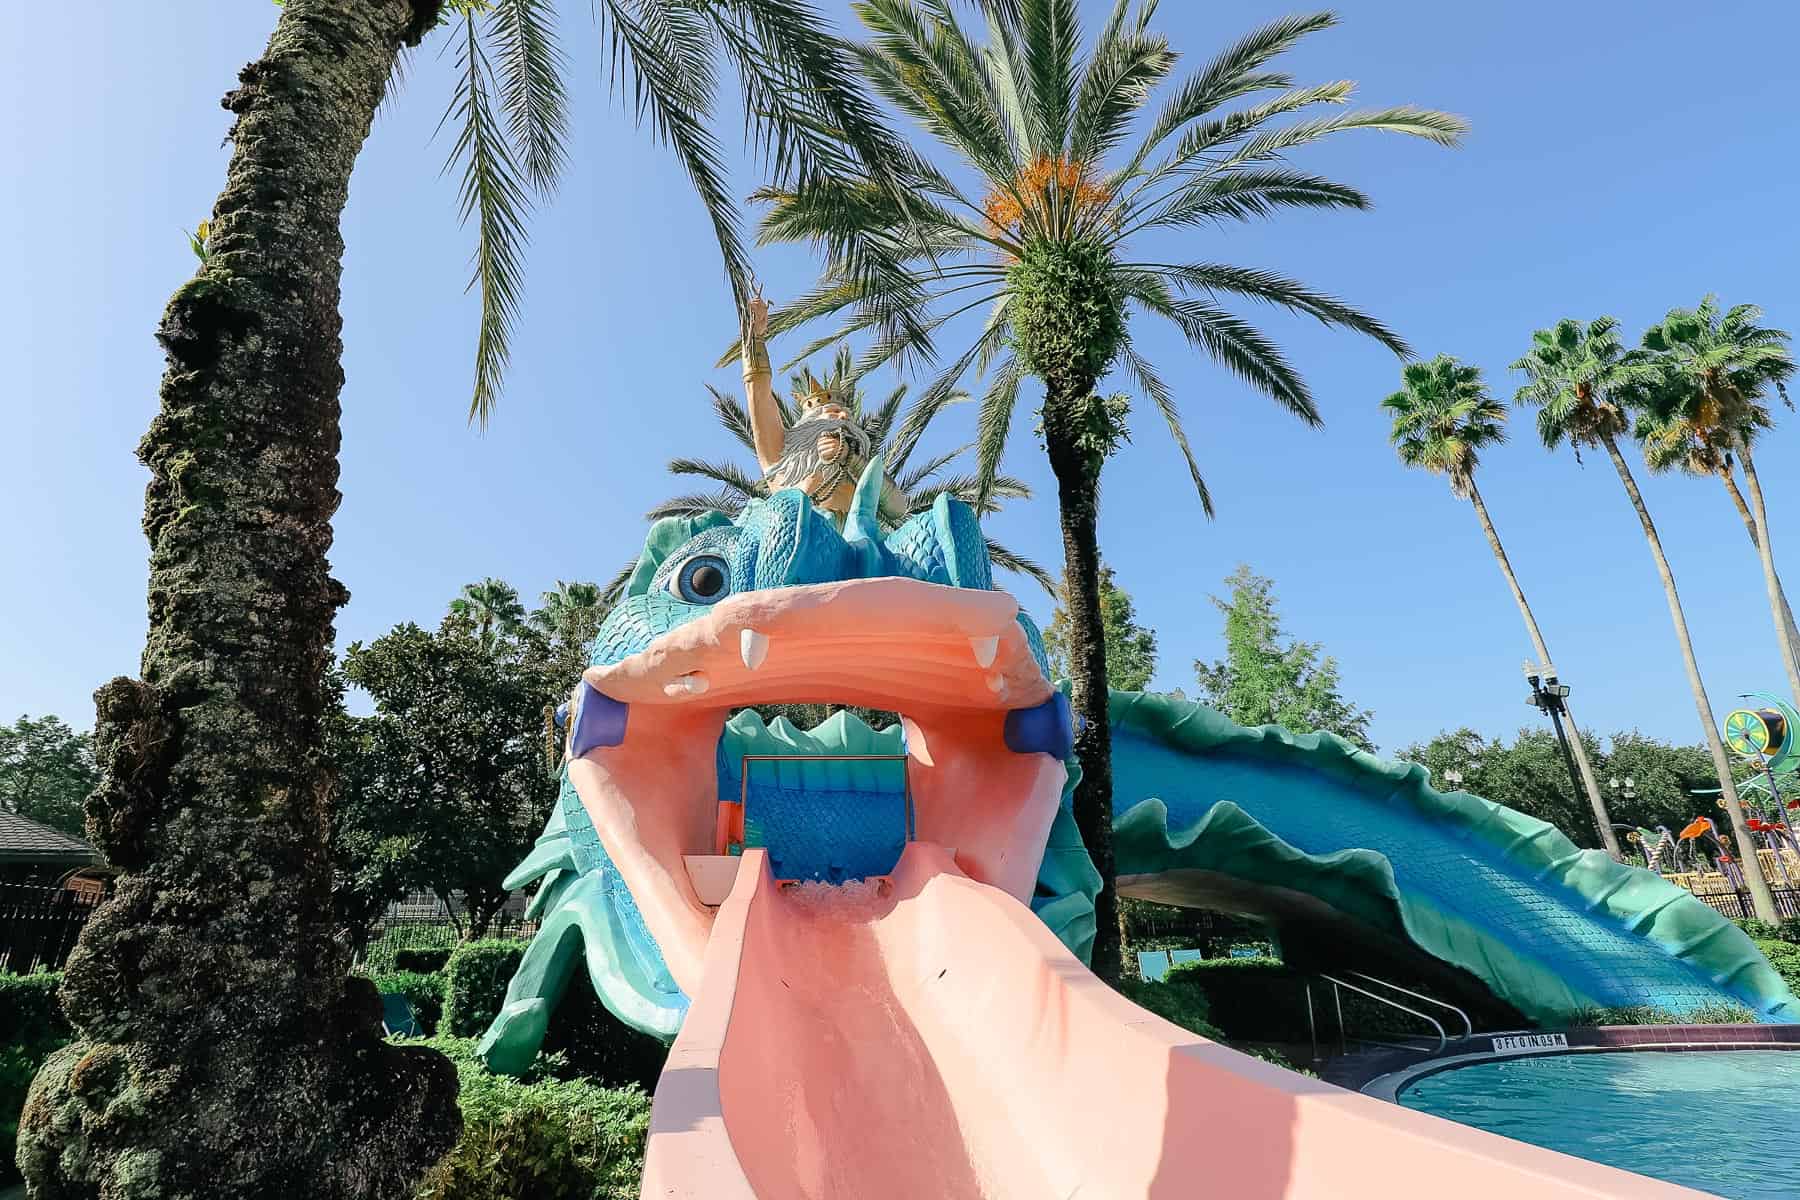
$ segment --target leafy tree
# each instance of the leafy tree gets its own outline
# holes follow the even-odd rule
[[[1515,403],[1538,407],[1538,429],[1545,446],[1553,449],[1567,440],[1578,454],[1585,445],[1605,448],[1636,512],[1661,578],[1697,711],[1739,847],[1754,846],[1732,777],[1730,761],[1714,719],[1673,575],[1658,532],[1616,439],[1630,428],[1629,407],[1643,402],[1660,373],[1643,352],[1626,352],[1619,341],[1617,320],[1603,316],[1586,325],[1574,319],[1563,319],[1554,328],[1535,331],[1530,351],[1512,365],[1528,379],[1517,391]],[[1744,872],[1758,919],[1775,920],[1774,900],[1760,870]]]
[[[1154,674],[1157,656],[1156,632],[1137,623],[1131,595],[1116,583],[1112,568],[1102,565],[1100,569],[1100,595],[1106,654],[1108,686],[1116,690],[1143,691]],[[1070,617],[1065,605],[1058,603],[1044,632],[1044,644],[1053,678],[1068,678],[1071,671],[1069,644]]]
[[[453,894],[462,894],[470,914],[469,936],[482,937],[509,895],[500,881],[526,855],[545,820],[556,791],[537,738],[543,703],[538,677],[515,658],[495,655],[488,644],[451,620],[434,633],[406,623],[368,644],[352,643],[345,655],[345,676],[373,698],[374,715],[351,721],[357,767],[345,773],[343,809],[368,815],[361,825],[409,839],[401,873],[408,883],[431,890],[447,903]]]
[[[83,802],[99,781],[91,736],[74,730],[56,716],[33,719],[27,713],[10,725],[0,725],[0,807],[75,837],[85,837]]]
[[[1552,660],[1542,633],[1493,524],[1474,478],[1482,449],[1504,442],[1507,407],[1488,392],[1479,368],[1463,364],[1448,355],[1441,355],[1428,362],[1409,363],[1402,371],[1403,387],[1382,403],[1393,416],[1391,438],[1404,464],[1447,476],[1454,496],[1469,500],[1523,618],[1538,660],[1548,670]],[[1577,733],[1571,740],[1571,747],[1604,847],[1615,860],[1623,858],[1584,741]],[[1562,713],[1572,730],[1577,728],[1565,700]]]
[[[771,241],[812,241],[825,255],[818,288],[771,318],[773,332],[839,314],[844,321],[812,348],[870,330],[869,368],[909,353],[929,362],[935,335],[960,314],[988,306],[979,336],[953,356],[920,398],[925,409],[946,402],[971,369],[988,374],[977,437],[982,489],[995,479],[1025,378],[1045,387],[1037,427],[1059,488],[1077,742],[1084,774],[1074,799],[1075,819],[1102,878],[1093,966],[1109,980],[1121,973],[1110,830],[1110,736],[1097,529],[1100,468],[1127,435],[1128,398],[1098,394],[1098,385],[1116,365],[1127,373],[1165,421],[1208,512],[1211,504],[1169,388],[1133,343],[1130,319],[1136,312],[1166,319],[1193,346],[1311,425],[1320,422],[1309,389],[1272,340],[1219,302],[1224,296],[1266,302],[1365,334],[1404,354],[1404,343],[1381,323],[1337,299],[1277,273],[1136,250],[1140,237],[1268,217],[1286,208],[1363,208],[1369,201],[1356,189],[1286,166],[1285,153],[1342,131],[1381,128],[1451,144],[1465,127],[1457,118],[1406,106],[1280,123],[1288,114],[1349,99],[1348,81],[1294,88],[1288,75],[1263,68],[1302,38],[1335,22],[1329,14],[1281,19],[1249,33],[1175,88],[1127,151],[1134,124],[1178,57],[1149,26],[1155,4],[1117,0],[1085,54],[1075,0],[983,0],[985,44],[968,33],[948,0],[867,0],[856,8],[873,39],[854,49],[876,92],[919,123],[949,154],[943,168],[921,155],[903,173],[912,197],[903,205],[865,176],[845,172],[759,193],[771,205],[762,236]],[[911,276],[878,278],[836,248],[853,232],[880,236]],[[986,191],[978,200],[952,179],[969,171]]]
[[[1574,797],[1565,764],[1553,733],[1540,729],[1521,729],[1510,744],[1501,738],[1488,739],[1465,726],[1403,749],[1397,757],[1427,766],[1434,786],[1442,790],[1463,790],[1552,823],[1580,847],[1598,845],[1591,811]],[[1711,803],[1693,796],[1694,790],[1713,786],[1710,759],[1704,747],[1679,747],[1634,731],[1614,733],[1604,751],[1592,736],[1584,735],[1588,757],[1603,773],[1612,812],[1619,823],[1633,827],[1679,829]],[[1457,781],[1447,777],[1453,771],[1462,777]]]
[[[1739,304],[1722,313],[1714,297],[1708,295],[1696,309],[1674,309],[1643,335],[1643,347],[1651,353],[1661,380],[1651,402],[1665,420],[1672,417],[1691,428],[1703,443],[1733,452],[1742,467],[1750,497],[1751,536],[1759,555],[1783,661],[1792,693],[1800,698],[1800,647],[1792,634],[1792,617],[1776,570],[1767,510],[1753,452],[1759,433],[1773,424],[1766,400],[1771,391],[1787,400],[1786,383],[1796,370],[1787,332],[1759,325],[1763,311],[1753,304]]]
[[[983,518],[1001,510],[1001,500],[1028,499],[1031,491],[1023,482],[1005,476],[994,478],[984,492],[978,478],[965,474],[943,474],[971,447],[963,446],[913,463],[920,441],[941,406],[904,408],[907,386],[897,384],[878,404],[872,405],[860,386],[861,376],[847,347],[836,355],[831,372],[822,382],[868,432],[871,449],[881,455],[898,493],[898,504],[884,507],[882,518],[888,529],[913,514],[929,511],[939,495],[947,493],[972,505]],[[667,464],[671,474],[703,478],[719,486],[715,493],[689,493],[666,500],[645,515],[650,520],[717,510],[735,516],[749,499],[766,496],[769,488],[757,472],[734,463],[678,458]],[[749,416],[742,402],[709,386],[713,408],[720,425],[754,456],[755,448]],[[1047,591],[1055,590],[1050,576],[1041,566],[990,538],[986,542],[994,565],[1030,577]],[[607,588],[608,599],[616,600],[634,564],[627,564]],[[795,395],[822,384],[797,374],[791,382]],[[792,425],[795,418],[785,399],[775,396],[785,424]]]
[[[466,584],[448,606],[450,613],[473,623],[483,645],[493,649],[497,635],[514,636],[525,626],[526,612],[516,589],[499,579],[489,577],[478,583]]]
[[[225,188],[208,219],[199,270],[173,294],[157,332],[167,357],[158,411],[138,450],[150,473],[143,525],[149,544],[149,631],[139,680],[117,678],[97,693],[96,753],[103,780],[90,805],[98,848],[124,873],[111,898],[84,928],[61,991],[77,1040],[47,1062],[32,1090],[18,1162],[35,1194],[69,1196],[119,1189],[202,1200],[253,1195],[399,1200],[456,1138],[455,1075],[441,1055],[383,1044],[365,983],[346,981],[346,950],[332,930],[327,810],[335,782],[324,750],[334,613],[348,593],[328,572],[340,448],[342,214],[351,173],[402,53],[438,26],[445,0],[286,0],[264,54],[244,69],[224,104],[235,116]],[[721,60],[740,77],[752,142],[767,152],[775,177],[796,182],[847,169],[884,181],[881,157],[900,152],[863,96],[846,53],[803,0],[600,0],[597,10],[616,71],[630,82],[638,113],[672,146],[706,204],[739,297],[748,274],[708,123]],[[484,298],[472,413],[491,411],[518,297],[523,216],[531,191],[554,180],[562,125],[549,0],[450,0],[462,69],[452,159],[464,165],[463,214],[479,218],[475,273]],[[886,259],[870,239],[847,237],[837,247],[881,279]]]
[[[1271,580],[1254,574],[1247,565],[1241,565],[1227,580],[1231,599],[1209,598],[1225,617],[1226,657],[1214,663],[1194,662],[1202,700],[1243,725],[1277,724],[1295,733],[1329,731],[1366,750],[1374,749],[1367,730],[1373,712],[1356,707],[1342,695],[1336,658],[1321,655],[1321,645],[1287,638],[1280,624]]]
[[[384,769],[365,720],[351,716],[343,705],[347,682],[341,667],[334,666],[326,680],[331,703],[324,725],[324,752],[337,771],[338,781],[330,811],[331,891],[333,914],[339,938],[358,955],[367,945],[374,926],[390,904],[404,897],[413,885],[415,848],[421,832],[408,823],[409,814],[386,802],[378,784]]]
[[[1708,752],[1704,746],[1678,746],[1634,731],[1613,733],[1604,763],[1613,810],[1617,821],[1642,828],[1666,827],[1676,832],[1696,816],[1713,809],[1714,799],[1697,797],[1693,793],[1716,786]],[[1632,781],[1628,789],[1623,782]]]

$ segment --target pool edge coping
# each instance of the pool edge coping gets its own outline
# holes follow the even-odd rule
[[[1404,1089],[1424,1077],[1467,1065],[1524,1058],[1611,1051],[1694,1052],[1729,1050],[1800,1050],[1800,1025],[1759,1025],[1596,1026],[1554,1030],[1516,1030],[1484,1032],[1423,1057],[1414,1051],[1394,1051],[1373,1055],[1347,1057],[1364,1061],[1335,1060],[1323,1074],[1327,1081],[1395,1104]],[[1510,1038],[1563,1039],[1557,1043],[1496,1048],[1498,1041]],[[1471,1045],[1485,1045],[1487,1049],[1470,1049]]]

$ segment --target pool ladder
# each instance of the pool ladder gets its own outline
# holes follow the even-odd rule
[[[1341,990],[1346,989],[1424,1021],[1435,1029],[1438,1043],[1433,1053],[1440,1053],[1453,1041],[1460,1043],[1473,1036],[1473,1027],[1469,1014],[1455,1005],[1360,972],[1345,970],[1344,974],[1372,985],[1454,1014],[1461,1022],[1463,1032],[1452,1037],[1437,1018],[1395,999],[1329,974],[1321,973],[1318,978],[1331,984],[1341,1053],[1347,1053],[1347,1037],[1343,1015]],[[1311,978],[1304,983],[1314,1059],[1318,1059],[1318,1038]],[[1418,1046],[1357,1037],[1359,1042],[1396,1049],[1419,1051]]]

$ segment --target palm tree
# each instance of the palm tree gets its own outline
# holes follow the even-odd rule
[[[466,584],[448,606],[451,613],[470,621],[475,625],[479,639],[486,648],[493,649],[496,634],[511,635],[517,633],[525,623],[526,613],[516,589],[498,578],[489,577],[478,583]]]
[[[863,392],[848,348],[841,348],[825,381],[815,380],[809,372],[792,377],[792,394],[799,395],[823,386],[831,391],[869,433],[869,445],[881,455],[898,494],[883,508],[883,526],[890,529],[911,515],[928,511],[939,496],[946,493],[976,507],[982,517],[998,512],[1003,500],[1030,498],[1030,489],[1022,481],[1004,476],[993,479],[984,496],[979,479],[966,474],[943,475],[953,462],[972,447],[966,445],[931,457],[913,466],[912,460],[932,414],[916,403],[910,410],[903,408],[908,388],[899,383],[873,408]],[[702,478],[718,485],[717,492],[683,494],[666,500],[645,514],[651,520],[717,510],[735,517],[747,501],[768,495],[766,483],[752,470],[736,464],[678,457],[667,464],[671,474]],[[728,433],[754,456],[754,438],[743,402],[708,385],[715,416]],[[986,539],[990,558],[997,567],[1028,576],[1054,597],[1056,583],[1042,566],[991,538]],[[634,564],[629,564],[607,587],[609,601],[616,598]],[[795,417],[784,398],[776,394],[784,425],[791,425]]]
[[[1800,698],[1800,646],[1791,634],[1792,622],[1775,564],[1768,516],[1753,450],[1758,433],[1774,424],[1764,399],[1772,389],[1787,401],[1786,383],[1797,367],[1788,349],[1789,333],[1760,325],[1761,308],[1743,303],[1721,313],[1715,297],[1707,296],[1696,309],[1674,309],[1643,335],[1643,347],[1653,355],[1663,385],[1654,392],[1653,406],[1665,419],[1674,418],[1693,428],[1696,437],[1715,450],[1734,454],[1743,471],[1750,498],[1748,509],[1752,537],[1761,561],[1767,594],[1790,689]]]
[[[1723,484],[1760,559],[1760,537],[1755,519],[1735,478],[1735,460],[1728,441],[1719,437],[1717,431],[1702,431],[1676,411],[1658,411],[1654,403],[1640,412],[1633,433],[1642,446],[1647,465],[1656,473],[1677,469],[1691,476],[1716,478]],[[1778,579],[1779,611],[1777,618],[1788,646],[1800,648],[1800,628],[1783,588]],[[1758,425],[1735,436],[1755,438],[1763,426]],[[1791,677],[1790,686],[1797,686]]]
[[[540,598],[540,607],[529,615],[528,623],[539,632],[547,636],[554,636],[570,625],[585,620],[602,606],[604,599],[600,586],[591,582],[569,582],[559,580],[554,590],[543,592]]]
[[[225,187],[210,217],[197,274],[176,289],[157,332],[168,359],[157,413],[138,450],[150,473],[143,527],[149,542],[150,626],[139,680],[117,678],[98,692],[99,848],[122,873],[112,896],[83,930],[61,992],[77,1041],[48,1060],[33,1091],[18,1159],[35,1193],[88,1196],[128,1178],[142,1195],[404,1198],[456,1137],[455,1074],[439,1054],[382,1045],[364,985],[347,984],[345,948],[332,939],[327,821],[336,777],[323,749],[334,614],[346,591],[328,572],[340,448],[342,215],[350,175],[403,53],[451,15],[462,77],[452,111],[464,214],[478,219],[475,279],[484,297],[473,412],[491,410],[517,304],[524,213],[560,166],[564,109],[549,0],[285,0],[267,47],[224,101],[235,116]],[[803,0],[600,0],[597,8],[616,72],[628,79],[638,112],[677,153],[708,210],[738,294],[748,273],[710,125],[718,63],[739,75],[753,144],[766,151],[776,179],[860,169],[880,181],[891,146],[846,52]],[[365,1137],[368,1107],[341,1098],[379,1096],[387,1124],[382,1139]],[[883,253],[847,238],[839,249],[883,279]],[[161,1079],[158,1104],[140,1104],[142,1080]],[[89,1072],[94,1062],[131,1063],[129,1071]]]
[[[1447,476],[1454,496],[1469,500],[1523,618],[1538,661],[1549,671],[1552,660],[1542,633],[1493,524],[1474,477],[1482,449],[1505,442],[1508,408],[1489,393],[1478,367],[1466,365],[1446,354],[1428,361],[1409,363],[1403,370],[1403,387],[1381,403],[1394,416],[1391,436],[1403,464]],[[1623,861],[1621,850],[1578,727],[1564,702],[1564,715],[1571,731],[1568,739],[1604,848],[1613,859]]]
[[[1734,784],[1730,764],[1701,675],[1674,577],[1652,518],[1616,440],[1630,429],[1628,407],[1642,402],[1656,382],[1657,368],[1642,351],[1625,352],[1618,336],[1618,321],[1602,316],[1587,325],[1565,317],[1552,329],[1534,331],[1532,349],[1511,366],[1529,380],[1516,393],[1515,404],[1538,406],[1538,430],[1547,449],[1568,441],[1578,454],[1583,446],[1602,446],[1610,457],[1639,519],[1659,572],[1697,709],[1737,843],[1751,868],[1744,872],[1758,919],[1778,920],[1769,886],[1758,868],[1754,842]]]
[[[1337,299],[1278,273],[1203,261],[1159,261],[1132,253],[1141,236],[1272,216],[1282,209],[1364,209],[1369,200],[1354,188],[1287,166],[1284,153],[1342,131],[1381,128],[1452,144],[1465,127],[1457,118],[1408,106],[1279,122],[1285,116],[1350,98],[1348,81],[1300,87],[1265,65],[1310,33],[1335,23],[1329,13],[1282,19],[1251,32],[1175,88],[1125,153],[1136,120],[1177,62],[1166,40],[1148,29],[1155,0],[1117,0],[1083,60],[1075,0],[984,0],[985,43],[965,32],[948,0],[864,0],[856,10],[873,37],[854,49],[875,91],[921,125],[949,154],[944,169],[921,156],[905,170],[911,201],[903,211],[872,178],[848,174],[758,193],[771,205],[761,236],[770,241],[809,241],[822,250],[825,266],[819,287],[770,318],[772,333],[838,314],[842,324],[804,352],[868,330],[875,339],[858,364],[867,370],[898,356],[933,357],[935,336],[959,315],[987,307],[980,333],[938,372],[919,400],[923,412],[943,403],[971,369],[988,375],[978,426],[978,483],[992,487],[1026,376],[1044,384],[1039,430],[1058,485],[1082,779],[1074,801],[1076,820],[1102,879],[1094,968],[1109,979],[1121,971],[1110,833],[1110,741],[1096,527],[1101,464],[1127,434],[1124,396],[1097,397],[1096,385],[1120,366],[1162,415],[1209,516],[1211,503],[1170,390],[1134,344],[1129,318],[1136,311],[1169,320],[1190,343],[1309,424],[1320,423],[1309,389],[1273,341],[1220,303],[1228,296],[1269,303],[1365,334],[1404,354],[1404,342],[1379,322]],[[913,274],[910,292],[873,277],[833,246],[856,233],[875,234]],[[983,190],[971,196],[951,176],[972,172]]]

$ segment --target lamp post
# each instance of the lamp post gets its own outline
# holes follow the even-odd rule
[[[1527,702],[1550,717],[1572,786],[1574,796],[1580,797],[1584,790],[1562,720],[1565,711],[1563,702],[1572,690],[1558,680],[1554,666],[1548,663],[1543,664],[1541,671],[1537,664],[1527,660],[1523,665],[1523,671],[1533,691]],[[1601,848],[1607,845],[1606,831],[1601,830],[1595,817],[1595,828]]]

